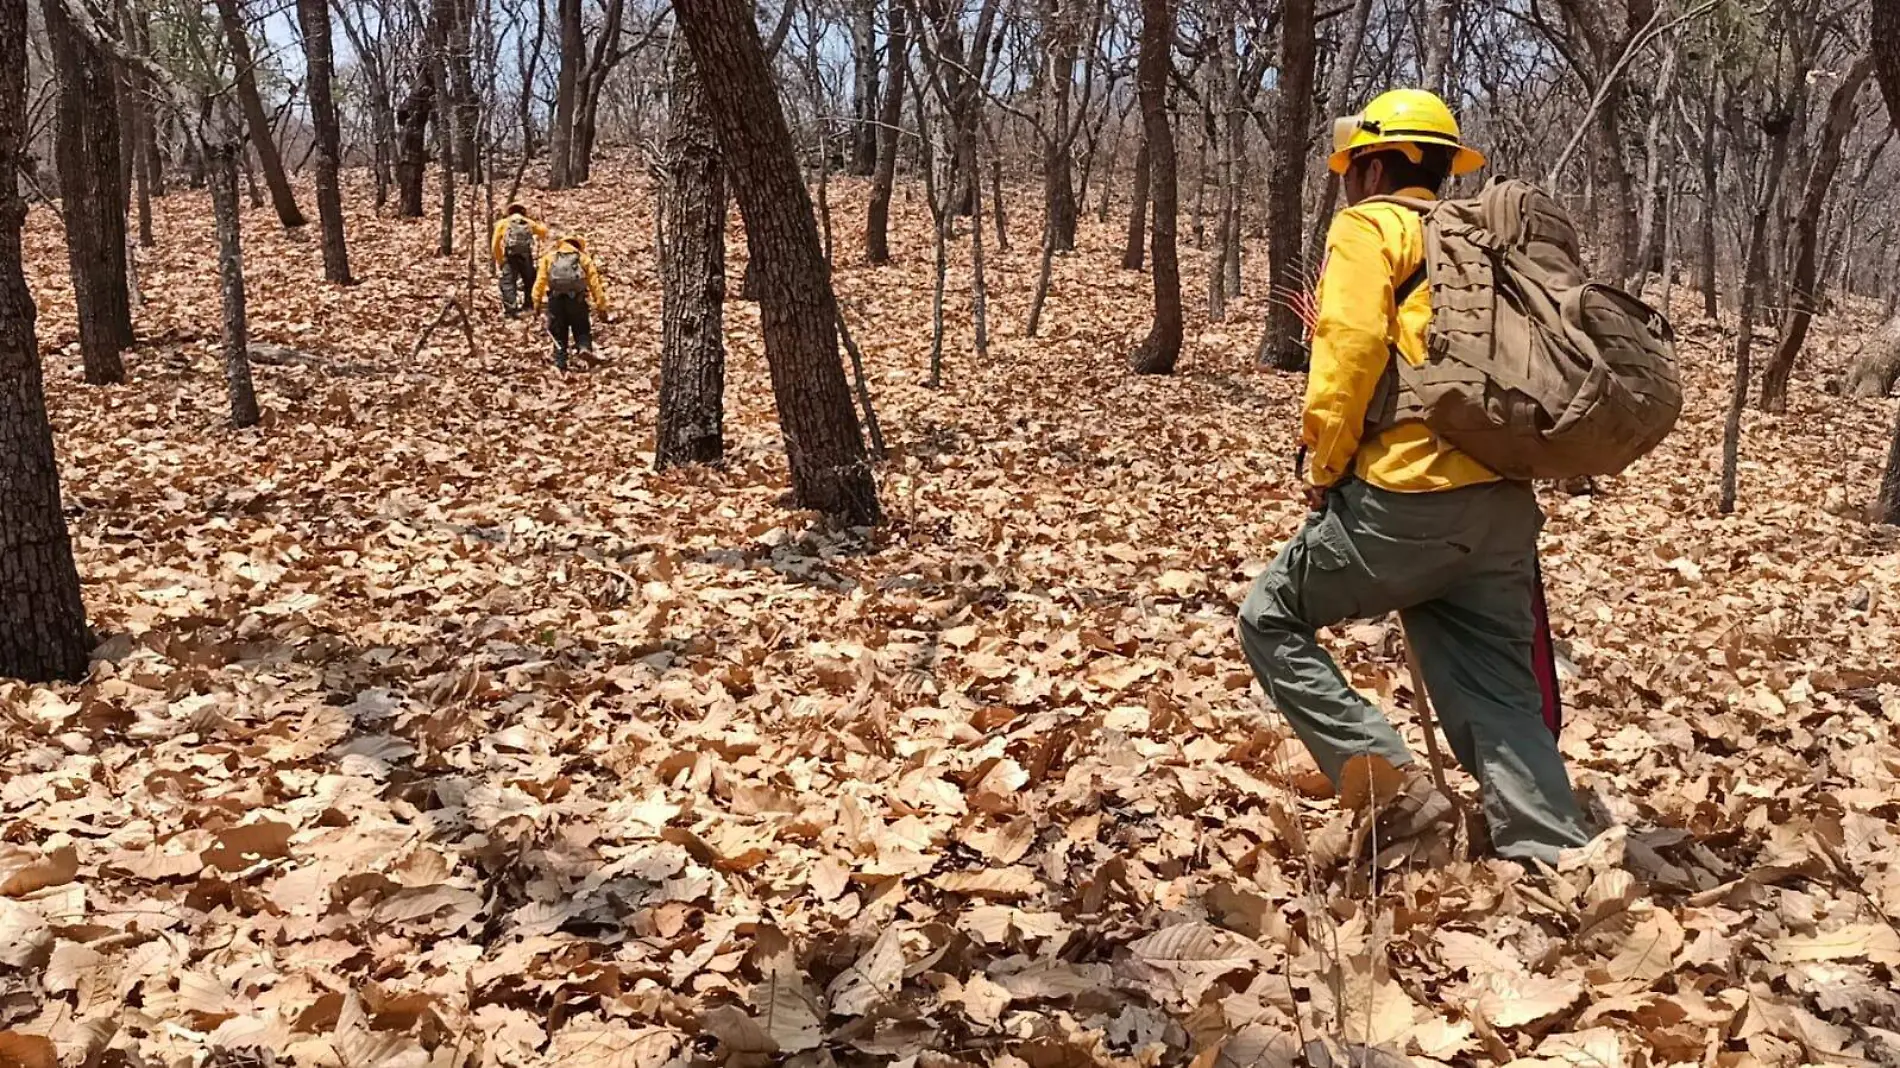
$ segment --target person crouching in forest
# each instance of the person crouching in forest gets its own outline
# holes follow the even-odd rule
[[[597,363],[593,355],[590,308],[606,315],[606,296],[594,260],[588,252],[585,239],[577,234],[561,237],[541,261],[533,294],[534,304],[545,309],[548,332],[553,339],[555,364],[560,370],[567,371],[570,345],[591,364]]]
[[[505,214],[493,227],[492,252],[494,261],[500,268],[499,288],[504,314],[509,318],[516,318],[523,309],[517,301],[527,301],[535,280],[537,241],[546,238],[549,231],[547,226],[529,216],[525,207],[517,202],[509,205]]]

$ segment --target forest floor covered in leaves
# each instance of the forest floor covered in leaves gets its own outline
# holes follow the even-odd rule
[[[1367,1042],[1420,1065],[1504,1062],[1594,1066],[1900,1063],[1900,540],[1851,514],[1872,494],[1895,403],[1845,401],[1820,389],[1871,329],[1852,312],[1822,322],[1786,416],[1747,416],[1738,514],[1714,511],[1728,359],[1720,330],[1679,307],[1690,409],[1661,451],[1590,496],[1547,495],[1546,567],[1557,638],[1574,666],[1564,747],[1593,811],[1627,826],[1551,877],[1492,860],[1381,874],[1375,894],[1350,884],[1335,861],[1344,818],[1252,684],[1231,627],[1245,585],[1303,514],[1290,466],[1300,381],[1255,367],[1265,262],[1251,243],[1247,295],[1225,325],[1204,322],[1204,261],[1183,225],[1190,336],[1178,376],[1140,379],[1123,370],[1150,317],[1147,277],[1118,270],[1121,206],[1059,260],[1041,339],[1020,336],[1037,268],[1034,196],[1019,196],[1010,252],[990,251],[991,353],[971,352],[966,266],[954,267],[945,386],[926,389],[932,255],[921,193],[900,194],[895,266],[858,267],[862,186],[833,184],[839,286],[892,450],[878,473],[888,524],[839,532],[792,510],[753,306],[729,302],[728,469],[652,473],[659,309],[649,178],[629,164],[572,193],[532,196],[536,211],[593,239],[615,307],[598,372],[558,376],[535,326],[503,323],[480,262],[476,354],[448,330],[412,361],[416,332],[465,277],[466,261],[434,258],[437,222],[353,217],[354,289],[323,286],[315,236],[285,237],[257,210],[246,230],[253,335],[309,355],[254,368],[267,422],[241,433],[226,424],[209,208],[192,192],[163,199],[128,386],[81,385],[57,219],[33,212],[27,251],[73,535],[102,657],[83,686],[0,685],[0,1065],[266,1063],[327,1065],[741,1064],[1290,1065],[1304,1041]],[[1416,740],[1391,632],[1370,622],[1331,635],[1356,684],[1384,696]]]

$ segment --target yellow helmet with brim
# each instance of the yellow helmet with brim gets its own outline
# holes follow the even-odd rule
[[[1454,175],[1468,174],[1484,166],[1485,156],[1462,142],[1457,121],[1446,104],[1434,93],[1417,89],[1392,89],[1378,96],[1359,114],[1334,120],[1333,151],[1327,160],[1331,172],[1344,175],[1354,157],[1370,149],[1402,151],[1414,164],[1423,160],[1419,145],[1441,145],[1455,150],[1450,173]]]

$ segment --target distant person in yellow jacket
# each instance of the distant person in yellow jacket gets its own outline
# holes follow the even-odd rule
[[[529,290],[534,285],[537,242],[547,237],[549,227],[529,216],[525,207],[517,202],[509,205],[505,214],[494,226],[491,243],[494,262],[500,267],[499,287],[504,313],[509,318],[517,317],[522,309],[516,301],[528,299]]]
[[[592,256],[588,253],[585,239],[578,235],[566,235],[541,259],[533,293],[535,305],[545,308],[547,328],[553,340],[555,365],[567,371],[570,348],[590,363],[594,364],[590,309],[606,314],[607,310],[605,291]]]
[[[1394,358],[1422,365],[1432,308],[1421,217],[1410,208],[1372,198],[1435,199],[1448,177],[1479,169],[1484,156],[1461,142],[1456,120],[1438,96],[1405,88],[1385,93],[1336,128],[1330,168],[1342,176],[1347,203],[1331,224],[1319,287],[1302,421],[1308,520],[1268,568],[1257,577],[1239,615],[1241,645],[1264,689],[1335,784],[1351,758],[1376,753],[1402,770],[1401,795],[1388,811],[1387,834],[1415,835],[1450,816],[1451,808],[1379,709],[1352,689],[1315,637],[1320,627],[1399,611],[1455,756],[1480,784],[1492,845],[1502,856],[1555,862],[1559,849],[1585,844],[1586,831],[1532,671],[1533,579],[1541,513],[1529,483],[1506,481],[1414,420],[1366,437],[1367,414]]]

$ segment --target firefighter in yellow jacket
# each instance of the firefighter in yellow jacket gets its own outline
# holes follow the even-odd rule
[[[594,363],[590,309],[604,314],[608,311],[605,293],[594,259],[588,252],[585,239],[578,235],[567,235],[558,240],[541,260],[533,292],[535,306],[545,308],[547,328],[553,340],[555,365],[567,371],[570,346],[590,363]]]
[[[1501,856],[1554,861],[1559,850],[1586,842],[1583,820],[1543,707],[1532,664],[1534,566],[1541,514],[1529,483],[1507,481],[1444,441],[1421,421],[1404,422],[1367,437],[1367,413],[1393,358],[1422,365],[1432,308],[1421,217],[1413,210],[1375,197],[1434,200],[1447,179],[1482,167],[1484,156],[1462,143],[1457,123],[1446,105],[1432,93],[1401,88],[1379,96],[1360,115],[1339,121],[1329,165],[1341,177],[1348,205],[1331,223],[1319,287],[1301,432],[1307,459],[1308,522],[1255,582],[1240,612],[1240,641],[1258,679],[1326,773],[1337,783],[1351,757],[1376,753],[1402,769],[1404,793],[1389,810],[1388,834],[1414,835],[1449,815],[1451,808],[1378,708],[1353,690],[1315,637],[1320,627],[1399,611],[1455,756],[1480,783],[1491,842]]]
[[[535,278],[537,241],[546,238],[549,232],[547,226],[529,216],[525,207],[517,202],[509,205],[505,214],[494,226],[491,240],[493,260],[500,267],[499,286],[504,313],[508,318],[516,318],[522,310],[517,301],[527,299]]]

